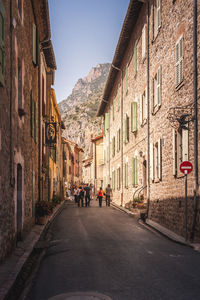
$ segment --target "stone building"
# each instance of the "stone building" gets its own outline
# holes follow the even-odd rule
[[[91,139],[93,146],[93,157],[92,166],[94,177],[93,175],[94,180],[92,183],[94,187],[94,193],[96,194],[100,187],[103,187],[103,135],[101,135]]]
[[[0,260],[2,260],[12,249],[18,240],[22,239],[29,231],[35,221],[35,202],[41,199],[42,155],[42,125],[41,121],[42,111],[42,100],[48,98],[49,88],[53,82],[53,76],[56,65],[50,38],[50,30],[48,4],[48,0],[36,1],[12,1],[0,0]]]
[[[199,129],[197,121],[199,114],[198,108],[199,90],[196,83],[199,79],[200,65],[198,59],[200,52],[196,39],[200,31],[200,4],[195,1],[168,0],[164,1],[158,0],[142,1],[132,0],[129,5],[116,49],[100,106],[98,112],[98,116],[104,116],[104,184],[112,183],[114,194],[114,201],[123,206],[128,202],[133,200],[133,196],[143,195],[144,200],[147,204],[147,212],[148,218],[173,231],[183,236],[186,235],[185,223],[186,219],[185,211],[184,194],[185,179],[179,168],[181,162],[188,160],[193,164],[194,170],[188,177],[188,204],[187,233],[191,238],[200,236],[199,192],[198,187],[199,169],[198,171],[200,145],[197,141]]]
[[[63,168],[64,172],[63,173],[65,188],[70,188],[73,186],[74,182],[74,157],[70,143],[66,138],[62,137],[63,151]]]

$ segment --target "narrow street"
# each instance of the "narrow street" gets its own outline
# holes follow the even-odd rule
[[[96,292],[109,297],[114,300],[141,300],[145,299],[152,300],[160,299],[165,300],[192,300],[199,299],[200,287],[199,283],[200,273],[200,254],[192,249],[175,243],[158,234],[151,232],[138,223],[136,219],[130,217],[126,214],[111,207],[106,207],[104,202],[102,208],[98,208],[98,202],[93,200],[90,208],[77,208],[74,203],[66,203],[63,210],[51,226],[48,233],[50,242],[39,268],[34,278],[26,300],[35,300],[59,299],[58,295],[79,292]],[[93,299],[84,297],[71,299]]]

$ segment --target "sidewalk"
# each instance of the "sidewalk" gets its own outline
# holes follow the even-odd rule
[[[146,222],[140,221],[139,223],[143,226],[149,230],[151,230],[156,231],[173,241],[180,244],[192,247],[195,250],[200,252],[200,244],[198,243],[194,243],[186,242],[185,239],[172,231],[149,219],[146,219]],[[111,205],[111,206],[124,212],[131,216],[136,217],[134,218],[140,219],[140,213],[136,212],[135,213],[131,211],[112,202]]]
[[[32,252],[33,253],[35,245],[46,231],[51,223],[55,217],[62,209],[64,205],[65,201],[64,200],[61,204],[56,207],[52,215],[47,218],[45,225],[35,225],[30,232],[26,238],[26,239],[18,243],[12,254],[0,265],[0,300],[8,299],[8,294],[13,287],[17,280],[17,279],[22,280],[25,278],[20,278],[20,274],[22,271],[25,265],[31,257]],[[30,262],[29,267],[29,271],[31,274],[32,265]],[[23,273],[22,277],[25,275]]]

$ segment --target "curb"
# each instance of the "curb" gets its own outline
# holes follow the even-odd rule
[[[196,243],[194,243],[186,242],[184,238],[171,231],[157,223],[149,219],[146,219],[146,222],[141,221],[140,215],[139,214],[135,214],[120,206],[114,203],[111,203],[112,207],[121,211],[133,217],[138,219],[140,225],[144,226],[146,229],[150,230],[155,233],[155,232],[159,233],[163,236],[176,243],[184,246],[188,246],[192,248],[196,251],[200,252],[200,244]]]
[[[37,247],[37,245],[40,241],[44,239],[48,229],[50,225],[56,217],[62,210],[65,204],[64,200],[57,209],[53,213],[48,219],[39,233],[39,236],[35,237],[32,244],[29,249],[26,249],[22,256],[21,256],[17,262],[13,272],[8,275],[8,280],[3,285],[0,289],[0,300],[14,300],[18,298],[23,290],[25,283],[27,279],[31,274],[33,269],[37,263],[38,260],[41,254],[44,250],[44,248]],[[33,229],[29,234],[34,231],[34,227]]]

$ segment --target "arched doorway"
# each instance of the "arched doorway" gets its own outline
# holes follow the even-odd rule
[[[23,240],[22,239],[22,168],[21,164],[17,164],[17,241]]]

